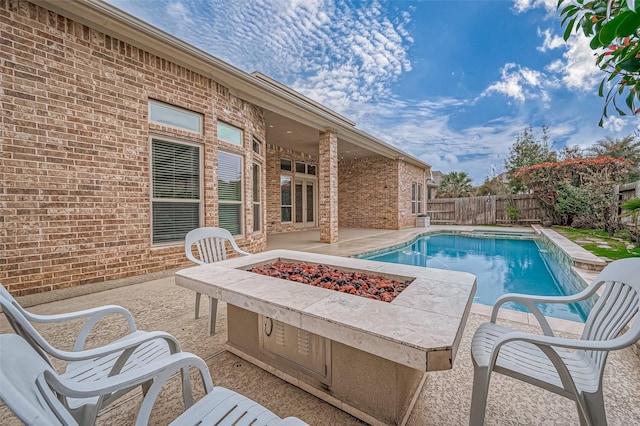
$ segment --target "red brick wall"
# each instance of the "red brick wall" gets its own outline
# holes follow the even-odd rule
[[[150,176],[150,137],[154,135],[201,144],[204,149],[204,225],[217,226],[216,164],[218,146],[245,156],[245,237],[237,240],[248,251],[262,250],[266,245],[266,233],[252,233],[251,174],[253,136],[265,141],[264,120],[260,109],[230,94],[226,88],[211,80],[133,46],[26,2],[0,0],[0,58],[3,141],[0,149],[2,160],[0,259],[0,280],[14,295],[26,295],[55,289],[140,275],[189,265],[184,256],[182,244],[154,248],[151,243]],[[200,113],[204,118],[204,135],[148,123],[148,99],[155,99]],[[217,118],[244,130],[244,149],[217,141],[216,135]],[[263,201],[267,192],[262,187]]]
[[[398,229],[398,165],[396,160],[380,157],[355,160],[340,160],[338,168],[339,184],[339,193],[338,197],[339,207],[339,226],[344,227],[388,229]]]
[[[426,187],[426,177],[430,174],[428,170],[424,170],[420,168],[403,161],[398,161],[399,176],[398,195],[399,204],[398,213],[398,222],[400,228],[412,227],[415,226],[415,219],[417,216],[417,206],[416,213],[412,213],[412,183],[422,184],[422,213],[425,213]]]

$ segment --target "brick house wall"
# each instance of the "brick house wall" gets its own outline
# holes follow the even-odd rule
[[[260,251],[266,247],[265,217],[261,232],[252,233],[251,170],[253,162],[252,139],[265,140],[265,127],[261,109],[230,94],[228,89],[212,80],[140,49],[27,2],[0,1],[0,44],[3,54],[0,62],[3,141],[1,145],[2,166],[2,199],[0,221],[4,230],[0,235],[0,281],[16,296],[117,279],[188,266],[181,243],[157,247],[151,245],[150,156],[151,136],[200,144],[203,157],[203,226],[217,226],[217,154],[218,148],[244,155],[245,233],[237,242],[247,251]],[[203,115],[203,134],[199,134],[148,122],[148,101],[153,98]],[[244,148],[218,141],[216,134],[216,120],[221,120],[244,130]],[[257,156],[263,170],[261,182],[265,182],[264,159]],[[266,188],[261,188],[262,199],[266,200]]]
[[[386,229],[398,229],[415,226],[415,219],[418,213],[412,213],[412,183],[420,183],[422,187],[422,213],[425,209],[426,182],[425,177],[429,171],[400,160],[396,160],[383,157],[377,157],[355,160],[340,160],[339,165],[339,224],[343,227]]]
[[[399,180],[397,198],[398,196],[398,222],[400,228],[413,227],[418,213],[418,209],[416,204],[416,212],[413,214],[412,205],[412,183],[420,184],[422,189],[421,206],[421,213],[425,213],[426,199],[426,179],[429,174],[428,171],[400,160],[398,162],[398,172]]]
[[[398,229],[398,162],[392,159],[381,157],[353,160],[340,160],[338,165],[339,187],[339,223],[341,227],[388,229]]]
[[[297,231],[293,222],[281,222],[281,196],[280,179],[283,175],[292,177],[292,191],[294,191],[293,184],[295,181],[295,161],[318,165],[318,157],[316,156],[303,153],[268,144],[266,152],[266,191],[269,195],[266,205],[267,229],[267,234],[274,234]],[[292,160],[293,164],[293,172],[285,171],[280,169],[280,159]]]

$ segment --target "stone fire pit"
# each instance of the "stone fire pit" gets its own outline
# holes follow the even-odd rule
[[[452,368],[475,292],[475,277],[467,273],[284,250],[275,250],[181,270],[176,273],[176,284],[227,302],[228,349],[239,356],[370,424],[402,425],[406,422],[428,372]],[[250,272],[253,268],[270,269],[264,266],[281,262],[311,266],[324,265],[342,276],[362,277],[362,275],[409,284],[389,303],[341,292]]]

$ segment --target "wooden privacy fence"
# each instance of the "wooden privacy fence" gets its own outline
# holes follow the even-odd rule
[[[620,204],[626,201],[640,197],[640,181],[619,185],[616,189],[617,189],[619,202]],[[638,223],[634,224],[632,216],[626,215],[621,216],[621,223],[628,228],[633,230],[637,229]],[[640,217],[636,217],[637,222],[640,222]],[[623,212],[619,209],[619,214]]]
[[[430,217],[430,222],[436,224],[478,225],[508,223],[521,224],[540,223],[542,219],[542,213],[535,198],[531,193],[507,196],[490,196],[427,200],[427,208],[426,215]],[[518,217],[515,221],[508,218],[507,209],[509,205],[514,207]]]
[[[628,201],[629,200],[640,197],[640,181],[619,185],[617,188],[620,202]]]

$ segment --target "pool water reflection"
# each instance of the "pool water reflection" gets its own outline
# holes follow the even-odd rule
[[[532,239],[519,239],[476,237],[454,234],[441,234],[422,237],[411,244],[382,253],[378,253],[364,257],[372,260],[467,272],[474,274],[477,278],[477,291],[473,302],[492,306],[498,297],[506,293],[521,293],[552,296],[566,295],[562,285],[552,273],[546,262],[549,256],[541,257],[538,243]],[[575,305],[559,305],[540,305],[542,312],[548,316],[583,322],[586,317],[582,307]],[[503,306],[513,310],[528,311],[519,304],[510,303]]]

